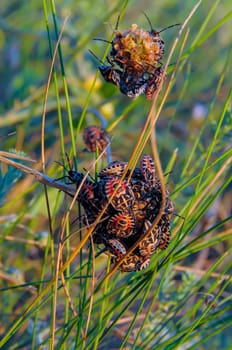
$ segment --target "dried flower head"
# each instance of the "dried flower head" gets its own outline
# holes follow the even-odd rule
[[[137,24],[132,24],[130,28],[122,33],[118,31],[115,32],[115,36],[112,42],[112,47],[110,53],[112,60],[119,66],[125,70],[129,68],[133,68],[141,73],[145,72],[152,73],[156,65],[162,58],[164,54],[164,43],[160,36],[158,32],[153,31],[146,31],[142,29],[138,28]]]
[[[110,141],[109,137],[107,133],[103,128],[96,126],[89,126],[84,130],[83,137],[84,142],[86,146],[86,149],[90,152],[96,152],[97,149],[101,152],[106,148]]]

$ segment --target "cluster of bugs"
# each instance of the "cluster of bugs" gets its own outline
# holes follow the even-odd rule
[[[120,270],[126,272],[142,270],[149,265],[151,256],[159,249],[164,249],[168,246],[170,239],[170,221],[172,217],[174,209],[167,190],[166,193],[165,204],[160,221],[154,227],[153,223],[160,211],[161,207],[162,198],[160,182],[156,175],[155,167],[152,159],[150,155],[143,155],[140,162],[140,165],[133,170],[127,169],[128,162],[116,161],[112,162],[105,168],[99,172],[97,181],[88,178],[83,182],[84,174],[70,169],[67,175],[73,184],[74,182],[79,190],[78,200],[83,207],[86,215],[85,225],[94,225],[92,236],[94,244],[103,244],[107,252],[111,254],[112,258],[112,263],[117,263],[125,256],[130,248],[139,241],[138,246],[128,255],[123,260],[119,267]],[[96,219],[105,208],[105,210],[99,222],[95,224]]]
[[[146,16],[152,29],[146,31],[139,28],[136,24],[132,24],[130,28],[123,32],[115,30],[115,34],[111,44],[111,48],[107,58],[108,64],[99,66],[99,69],[103,77],[106,81],[118,86],[121,92],[129,97],[137,97],[144,93],[148,99],[152,99],[155,93],[166,76],[164,68],[161,62],[164,54],[164,42],[160,36],[160,32],[155,31],[152,27],[149,18]]]

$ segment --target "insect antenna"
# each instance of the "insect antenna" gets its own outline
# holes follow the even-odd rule
[[[73,170],[73,165],[71,163],[70,158],[67,152],[65,152],[65,156],[68,164],[68,168],[62,163],[58,161],[53,161],[59,165],[68,173]],[[61,177],[55,179],[55,181],[58,181],[66,178],[70,179],[71,178],[67,175],[65,175]]]
[[[176,23],[178,24],[169,25],[171,26],[166,27],[157,33],[159,33],[159,34],[164,31],[173,27],[183,25],[180,23]]]
[[[66,170],[67,170],[64,164],[58,161],[54,161],[54,163],[55,163],[62,167]]]
[[[159,34],[164,31],[171,28],[176,26],[180,26],[182,24],[180,23],[176,23],[178,24],[174,24],[164,28],[158,32],[157,33]],[[151,30],[152,31],[157,32],[153,29],[152,24],[149,18],[145,12],[143,10],[142,12],[145,16],[150,26]]]
[[[95,38],[92,40],[96,41],[100,41],[105,42],[109,44],[112,44],[112,41],[109,41],[105,39],[99,38]]]
[[[182,220],[186,220],[184,219],[186,218],[174,212],[173,215],[174,216],[181,218]]]
[[[95,53],[91,50],[90,49],[88,50],[93,56],[94,57],[103,65],[104,65],[104,62],[100,59],[99,59]]]
[[[67,152],[65,152],[65,154],[67,161],[69,169],[69,170],[73,170],[73,164],[71,164],[70,158]]]
[[[152,24],[147,14],[143,11],[142,12],[146,18],[149,24],[151,31],[155,31],[154,30],[152,26]]]
[[[88,176],[94,183],[95,181],[95,180],[91,174],[88,174]],[[82,169],[86,172],[87,172],[87,169],[85,168]]]
[[[54,163],[58,164],[60,166],[67,172],[68,172],[68,170],[64,164],[58,161],[54,161]],[[54,181],[59,181],[66,178],[69,178],[68,175],[64,175],[64,176],[54,179]]]

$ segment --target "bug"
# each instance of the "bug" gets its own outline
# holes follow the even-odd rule
[[[174,24],[164,28],[162,30],[158,31],[155,30],[152,26],[150,19],[144,11],[143,12],[150,26],[150,30],[148,32],[151,36],[153,40],[157,45],[158,46],[157,57],[157,61],[160,61],[162,58],[164,54],[165,48],[165,44],[161,37],[160,38],[160,34],[168,29],[172,28],[176,26],[180,26],[182,24],[178,23]]]
[[[107,178],[100,181],[101,184],[103,188],[103,190],[106,196],[106,199],[111,199],[111,204],[114,208],[116,210],[126,210],[132,206],[134,202],[134,195],[132,190],[129,184],[125,180],[121,181],[120,180],[117,176],[112,176]]]
[[[139,256],[135,254],[131,254],[123,260],[123,262],[119,265],[118,269],[123,272],[128,272],[139,271],[146,268],[149,264],[150,263],[150,259]],[[120,261],[121,260],[113,257],[112,262],[112,263],[116,263]]]
[[[160,231],[160,238],[158,248],[162,250],[166,249],[168,246],[170,242],[170,236],[171,238],[170,229],[170,222],[166,216],[164,215],[163,215],[158,225],[159,225]]]
[[[156,185],[156,181],[157,181],[155,168],[153,160],[151,156],[149,155],[143,155],[140,162],[140,168],[146,182],[147,182],[149,186],[153,187]]]
[[[104,65],[102,65],[98,67],[98,68],[101,74],[105,80],[105,81],[113,84],[117,86],[120,86],[120,83],[122,78],[123,72],[118,69],[117,69],[112,65],[108,66]]]
[[[159,245],[159,227],[157,226],[152,229],[152,230],[139,244],[139,251],[142,256],[147,257],[149,258],[157,249]],[[145,220],[144,225],[143,233],[147,232],[147,231],[151,228],[152,224],[149,220]]]
[[[94,204],[95,196],[96,184],[87,180],[84,183],[80,190],[78,197],[79,202],[85,207],[91,206]],[[99,210],[99,208],[96,208],[96,210]]]
[[[112,255],[119,259],[121,259],[126,253],[126,247],[117,239],[108,239],[104,241],[106,246],[109,250]]]
[[[174,205],[169,196],[169,193],[166,189],[166,202],[164,212],[167,216],[169,220],[170,221],[173,215],[174,211]]]
[[[164,54],[165,48],[165,44],[161,37],[160,38],[160,33],[164,30],[159,31],[159,32],[155,30],[152,26],[152,24],[149,18],[145,12],[143,12],[150,26],[150,30],[148,32],[150,36],[151,36],[154,43],[156,44],[155,49],[156,47],[155,57],[157,61],[160,61],[162,58]],[[166,27],[165,29],[167,29]]]
[[[128,97],[133,98],[135,98],[139,96],[144,93],[147,87],[147,84],[148,80],[146,76],[142,74],[139,78],[136,70],[128,72],[127,70],[121,71],[113,66],[114,65],[107,66],[103,65],[98,67],[105,81],[113,84],[119,87],[121,93],[122,93]]]
[[[106,59],[109,65],[105,65],[90,49],[89,51],[101,64],[98,68],[101,74],[105,81],[113,84],[117,86],[119,86],[122,78],[123,73],[120,69],[116,68],[114,64],[111,59],[107,56]]]
[[[145,95],[147,99],[153,99],[156,92],[163,81],[166,77],[165,71],[163,66],[160,66],[154,70],[153,76],[147,83],[145,91]]]
[[[112,176],[116,176],[121,177],[123,174],[126,168],[128,163],[126,162],[116,161],[112,161],[114,162],[109,163],[107,167],[101,170],[98,175],[99,178],[102,179],[105,177]]]
[[[106,228],[109,233],[118,237],[126,238],[134,234],[135,228],[135,222],[133,216],[128,212],[119,212],[111,217],[108,222]]]
[[[140,96],[141,94],[145,93],[147,86],[147,81],[148,81],[144,76],[138,77],[132,73],[127,73],[129,72],[125,71],[121,78],[119,85],[120,91],[128,97],[132,98],[136,98]]]

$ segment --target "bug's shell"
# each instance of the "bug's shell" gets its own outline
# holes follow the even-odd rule
[[[119,70],[110,65],[111,66],[103,65],[98,67],[101,74],[105,80],[105,81],[113,84],[117,86],[121,85],[120,84],[121,76],[122,76],[122,72]]]
[[[105,242],[105,244],[109,250],[112,255],[119,259],[123,257],[126,253],[126,247],[117,239],[107,239]]]
[[[146,182],[151,186],[155,186],[156,184],[156,173],[154,163],[152,157],[149,155],[143,155],[140,162],[140,168]]]
[[[126,95],[126,96],[131,98],[135,98],[139,96],[144,93],[145,93],[147,86],[147,79],[142,78],[144,77],[139,77],[139,78],[133,75],[135,74],[128,74],[126,71],[121,78],[119,86],[121,92]]]
[[[160,231],[160,237],[159,244],[158,248],[162,250],[166,249],[168,246],[170,242],[170,236],[171,238],[170,229],[170,222],[167,216],[163,215],[159,223]]]
[[[140,257],[140,261],[138,265],[137,265],[139,270],[142,270],[148,267],[150,263],[150,258],[148,257],[143,258],[145,259],[141,258]]]
[[[133,170],[131,178],[131,182],[132,180],[135,181],[144,181],[144,178],[140,168],[138,167],[137,167]]]
[[[153,77],[148,81],[145,92],[147,99],[153,99],[156,91],[157,91],[162,82],[165,80],[166,76],[163,65],[154,70]]]
[[[160,236],[159,231],[160,231],[158,226],[155,226],[152,230],[139,244],[139,251],[142,256],[146,257],[150,257],[157,249],[159,245]],[[143,234],[146,232],[150,229],[152,225],[150,221],[149,220],[145,220],[144,226],[144,230]]]
[[[120,265],[118,268],[120,271],[124,272],[128,272],[139,271],[146,268],[149,264],[150,263],[150,259],[149,258],[145,258],[134,254],[132,254],[125,258],[125,259]],[[112,261],[113,263],[117,263],[120,259],[114,259],[113,257]]]
[[[135,223],[135,228],[136,226],[137,231],[141,229],[143,225],[143,223],[146,217],[147,213],[146,206],[147,208],[147,202],[142,200],[138,200],[136,199],[133,205],[133,211]]]
[[[159,212],[161,207],[162,195],[161,190],[159,186],[159,182],[157,182],[157,185],[151,189],[149,193],[145,195],[144,199],[148,200],[147,201],[147,217],[151,222],[154,221]],[[174,207],[173,203],[169,197],[169,193],[166,189],[166,200],[165,207],[163,211],[163,215],[164,215],[168,218],[169,222],[172,218],[174,210]]]
[[[97,184],[88,182],[86,182],[81,189],[79,194],[78,196],[78,200],[82,205],[84,208],[88,219],[90,219],[90,217],[97,217],[104,207],[105,206],[105,202],[101,201],[99,197],[96,194]]]
[[[112,176],[102,180],[102,181],[104,192],[108,200],[110,199],[113,194],[113,198],[111,200],[111,204],[114,208],[116,210],[122,211],[130,209],[134,202],[134,195],[132,190],[129,184],[124,180],[119,184],[120,180],[118,177]],[[117,190],[116,191],[117,186],[119,186]]]
[[[83,139],[86,146],[86,149],[90,152],[96,152],[97,147],[100,150],[98,151],[102,151],[106,148],[110,141],[109,137],[107,133],[103,128],[96,126],[90,126],[85,129],[84,130],[83,135]]]
[[[173,215],[174,211],[174,207],[173,203],[169,197],[169,193],[167,190],[166,204],[164,212],[168,217],[169,221],[170,221]]]
[[[94,183],[89,181],[85,181],[85,182],[80,190],[80,192],[78,198],[81,204],[85,203],[87,204],[94,199],[95,195],[95,185]]]
[[[126,238],[130,236],[134,233],[135,227],[135,222],[133,216],[128,212],[119,212],[110,218],[107,224],[107,231],[111,234],[116,236],[117,237]]]
[[[156,53],[156,57],[155,57],[157,61],[160,61],[163,57],[165,48],[165,44],[164,42],[160,36],[159,32],[158,32],[153,29],[148,32],[152,38],[153,41],[156,45],[157,50]]]
[[[128,163],[126,162],[116,161],[112,161],[114,162],[109,163],[107,167],[101,170],[98,175],[101,179],[105,177],[114,176],[116,176],[121,177],[126,168],[126,167]]]

